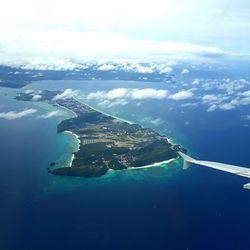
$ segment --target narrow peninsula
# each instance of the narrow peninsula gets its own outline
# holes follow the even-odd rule
[[[46,101],[55,106],[59,106],[70,111],[74,114],[73,118],[68,119],[61,121],[58,125],[58,133],[69,131],[77,135],[79,142],[79,151],[73,152],[74,156],[71,166],[59,166],[55,163],[50,163],[49,173],[57,175],[92,177],[96,177],[104,175],[109,170],[118,170],[132,168],[138,168],[144,166],[153,165],[156,163],[178,158],[177,151],[186,151],[178,145],[171,144],[166,136],[163,136],[149,128],[145,128],[137,124],[131,124],[127,122],[100,112],[79,101],[74,98],[62,99],[54,98],[60,94],[60,91],[47,91],[39,92],[40,97],[40,101]],[[33,96],[37,93],[21,93],[16,96],[16,100],[28,101],[32,101]]]

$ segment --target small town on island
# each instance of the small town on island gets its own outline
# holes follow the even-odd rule
[[[137,124],[133,124],[100,112],[74,98],[62,99],[57,99],[54,97],[62,92],[60,91],[50,91],[46,90],[39,93],[40,97],[39,101],[47,102],[56,107],[66,109],[75,115],[74,116],[59,123],[57,129],[58,133],[65,132],[69,132],[75,134],[79,141],[79,147],[78,151],[72,153],[72,163],[68,166],[61,166],[56,162],[51,162],[48,172],[55,175],[90,177],[98,177],[103,175],[109,170],[119,170],[133,168],[138,168],[148,166],[155,166],[160,162],[166,163],[179,157],[178,151],[187,152],[179,145],[175,145],[171,144],[167,137],[159,134],[150,128],[145,128]],[[35,93],[19,93],[15,98],[21,101],[31,101]]]

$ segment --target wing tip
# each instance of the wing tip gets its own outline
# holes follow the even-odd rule
[[[244,187],[242,188],[250,190],[250,183],[248,183],[242,186]]]
[[[190,166],[193,161],[194,163],[194,159],[190,157],[182,152],[179,151],[178,153],[183,160],[183,170],[187,170]]]

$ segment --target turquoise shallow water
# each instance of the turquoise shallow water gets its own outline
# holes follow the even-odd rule
[[[171,249],[250,249],[249,229],[250,223],[248,214],[250,209],[249,192],[241,188],[246,183],[246,179],[215,171],[194,166],[185,172],[180,169],[180,162],[172,163],[166,167],[114,172],[97,179],[69,178],[49,175],[46,168],[50,162],[60,159],[64,163],[75,146],[74,138],[56,133],[56,126],[61,118],[42,120],[29,117],[13,121],[0,120],[0,152],[1,156],[0,195],[1,200],[0,213],[0,239],[1,249],[25,250],[64,249]],[[103,110],[156,129],[184,146],[196,157],[246,166],[250,166],[249,150],[250,146],[250,130],[240,118],[246,111],[247,107],[227,113],[220,111],[216,113],[205,113],[200,107],[195,111],[185,111],[167,102],[159,101],[149,101],[139,108],[131,105]],[[150,83],[122,82],[112,83],[99,81],[91,82],[48,81],[30,85],[24,89],[64,89],[69,87],[79,89],[84,93],[99,90],[111,89],[115,86],[124,87],[148,87]],[[38,109],[38,115],[45,113],[51,107],[22,102],[17,102],[12,99],[12,90],[1,89],[0,104],[0,112],[6,112],[10,110],[21,110],[32,107]],[[142,120],[146,117],[161,118],[163,122],[158,127]],[[154,88],[165,88],[165,84],[155,84]],[[189,125],[184,124],[188,119]],[[3,91],[9,94],[4,96]],[[203,119],[198,119],[202,115]]]

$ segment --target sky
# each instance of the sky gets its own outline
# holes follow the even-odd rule
[[[24,64],[35,60],[48,62],[56,58],[63,60],[67,58],[80,60],[84,58],[107,59],[121,59],[160,60],[164,58],[177,60],[181,58],[188,60],[192,58],[199,61],[200,57],[208,57],[219,56],[226,54],[249,54],[250,50],[250,14],[250,2],[246,0],[211,0],[207,1],[193,0],[159,0],[149,1],[129,0],[125,1],[117,0],[93,0],[89,1],[81,0],[45,0],[41,1],[35,0],[10,0],[6,1],[0,0],[1,4],[0,25],[0,64],[14,64],[14,57],[17,64]]]

